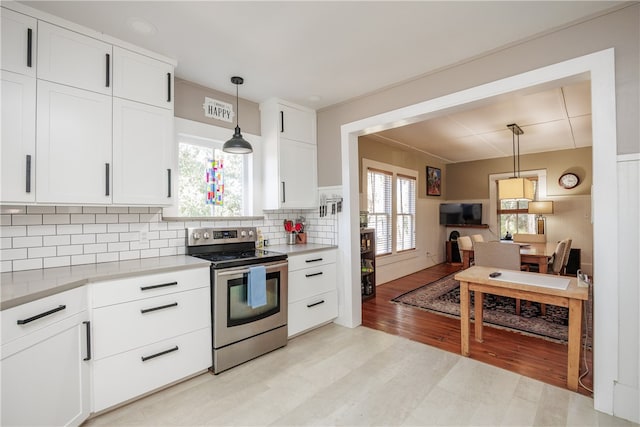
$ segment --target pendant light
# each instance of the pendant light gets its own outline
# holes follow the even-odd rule
[[[528,179],[520,177],[520,151],[519,136],[524,133],[522,129],[516,123],[507,125],[507,126],[512,132],[513,161],[514,171],[512,178],[500,180],[498,182],[498,198],[501,200],[524,200],[531,201],[534,197],[534,189],[533,182]],[[517,139],[517,156],[516,153],[516,137]],[[516,157],[517,159],[517,170],[516,167]]]
[[[244,83],[243,78],[235,76],[231,78],[231,82],[236,85],[236,125],[234,134],[231,139],[224,143],[223,148],[224,152],[236,154],[247,154],[253,152],[251,144],[242,137],[241,130],[238,124],[239,123],[238,92],[238,86]]]

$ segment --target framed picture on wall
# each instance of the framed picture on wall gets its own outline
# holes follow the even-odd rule
[[[427,166],[426,169],[426,173],[427,179],[426,177],[427,189],[427,196],[441,196],[441,169],[439,168]]]

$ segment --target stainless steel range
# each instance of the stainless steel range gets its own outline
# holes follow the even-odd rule
[[[266,353],[287,345],[288,262],[286,254],[269,251],[256,248],[257,233],[254,227],[243,228],[187,228],[187,254],[207,260],[211,262],[211,293],[213,353],[213,365],[211,370],[216,374]],[[259,293],[258,304],[251,296]]]

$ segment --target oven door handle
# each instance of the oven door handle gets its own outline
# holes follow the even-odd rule
[[[233,269],[225,270],[217,272],[217,276],[224,276],[242,274],[249,273],[250,270],[247,267],[242,269]],[[273,264],[267,264],[265,265],[267,272],[271,272],[271,271],[280,269],[288,266],[288,261],[283,263]],[[259,265],[261,264],[256,264]]]

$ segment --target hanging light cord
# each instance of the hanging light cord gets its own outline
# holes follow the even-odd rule
[[[234,84],[236,85],[236,126],[238,126],[239,120],[239,95],[238,88],[239,84],[238,83]]]

